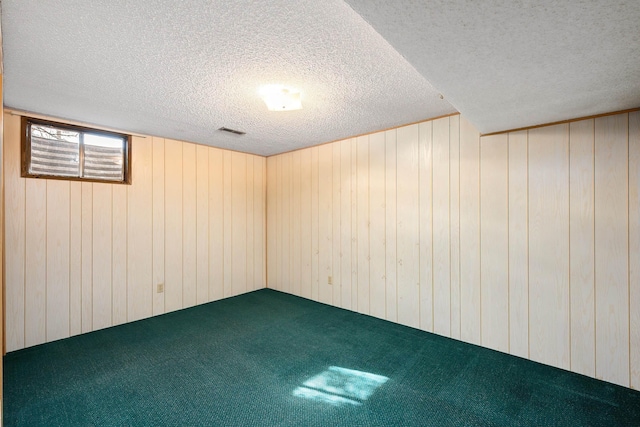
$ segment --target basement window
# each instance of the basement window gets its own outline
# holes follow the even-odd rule
[[[130,184],[130,153],[131,139],[128,135],[37,119],[22,117],[22,176],[26,177]]]

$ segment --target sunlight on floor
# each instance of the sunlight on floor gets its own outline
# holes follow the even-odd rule
[[[322,373],[311,378],[303,383],[304,384],[294,390],[293,395],[296,396],[330,404],[336,406],[347,404],[358,406],[368,399],[374,392],[389,379],[386,377],[365,372],[332,366]]]

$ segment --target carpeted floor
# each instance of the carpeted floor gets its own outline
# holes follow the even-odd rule
[[[420,331],[263,288],[252,293],[11,353],[4,357],[4,426],[383,426],[640,426],[640,392]]]

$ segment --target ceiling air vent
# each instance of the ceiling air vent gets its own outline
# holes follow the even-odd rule
[[[244,135],[247,133],[245,132],[225,127],[222,127],[217,130],[230,133],[237,135]]]

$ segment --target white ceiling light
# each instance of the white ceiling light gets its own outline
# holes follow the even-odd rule
[[[265,85],[260,90],[260,95],[270,111],[289,111],[302,109],[301,99],[299,91],[292,88],[279,85]]]

